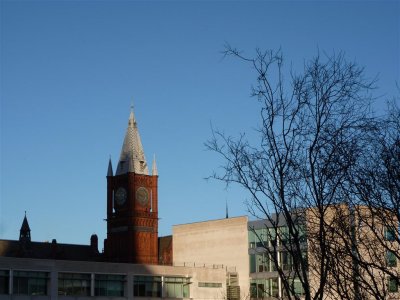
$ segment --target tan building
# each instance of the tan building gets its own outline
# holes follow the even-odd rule
[[[230,298],[239,298],[244,299],[249,297],[249,275],[248,252],[248,217],[237,217],[235,218],[230,218],[173,226],[173,259],[174,265],[188,264],[194,266],[211,266],[222,267],[226,270],[227,276],[227,293]]]

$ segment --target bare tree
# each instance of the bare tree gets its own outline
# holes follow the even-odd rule
[[[388,113],[378,121],[374,137],[371,138],[368,149],[364,154],[364,159],[357,169],[349,177],[352,183],[350,187],[353,202],[353,206],[359,208],[354,211],[358,224],[357,231],[358,241],[354,248],[354,262],[365,276],[360,276],[359,282],[364,285],[366,291],[377,299],[394,299],[400,295],[390,293],[398,290],[400,283],[400,238],[399,234],[400,216],[400,110],[394,101],[388,104]]]
[[[347,61],[342,53],[323,57],[319,55],[305,63],[302,72],[297,74],[291,70],[289,82],[285,81],[282,51],[257,51],[254,58],[246,58],[237,50],[227,45],[224,55],[238,58],[254,67],[257,78],[251,94],[260,104],[259,140],[255,142],[247,141],[244,134],[235,139],[218,131],[213,131],[213,137],[206,144],[209,149],[221,155],[223,159],[222,171],[211,176],[217,180],[240,185],[249,192],[251,198],[248,202],[249,211],[256,217],[266,220],[263,233],[254,230],[268,258],[281,279],[284,295],[289,299],[323,299],[328,295],[334,299],[361,299],[368,294],[359,279],[366,271],[360,269],[363,264],[355,264],[356,260],[360,260],[355,248],[356,238],[354,234],[355,215],[353,198],[348,198],[354,180],[349,175],[354,174],[363,160],[371,138],[377,129],[376,123],[370,112],[370,91],[374,86],[374,80],[364,79],[364,70],[352,62]],[[281,263],[284,254],[290,266]],[[301,283],[301,293],[295,283]]]

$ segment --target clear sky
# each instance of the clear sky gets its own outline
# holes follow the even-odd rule
[[[101,247],[106,234],[106,173],[110,154],[115,170],[127,125],[132,97],[144,149],[148,163],[156,155],[159,174],[159,236],[172,233],[172,225],[225,217],[225,201],[229,203],[229,216],[247,215],[245,203],[247,195],[238,188],[228,188],[218,182],[204,180],[222,163],[217,155],[205,150],[204,142],[211,137],[211,125],[233,135],[253,129],[257,124],[257,102],[249,97],[255,75],[249,66],[232,58],[223,59],[221,52],[227,42],[252,56],[255,48],[274,49],[281,47],[288,64],[299,70],[305,60],[315,55],[317,51],[330,53],[344,51],[347,57],[365,67],[367,77],[379,76],[376,109],[382,109],[386,98],[396,95],[396,84],[399,80],[400,5],[398,1],[339,1],[335,2],[271,1],[0,1],[1,16],[1,86],[1,161],[0,238],[17,240],[25,209],[31,227],[33,240],[88,244],[91,233],[98,233]]]

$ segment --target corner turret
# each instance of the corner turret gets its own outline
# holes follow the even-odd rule
[[[109,160],[108,167],[107,176],[113,176],[113,169],[112,167],[111,156]]]
[[[31,240],[31,236],[30,232],[31,232],[26,215],[26,211],[25,210],[25,214],[20,230],[20,234],[19,241],[22,242],[30,242]]]
[[[157,168],[155,154],[154,156],[152,166],[152,176],[158,176],[158,172]]]

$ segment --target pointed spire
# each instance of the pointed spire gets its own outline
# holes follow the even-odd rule
[[[19,240],[21,241],[23,240],[27,241],[31,241],[30,230],[31,232],[29,225],[26,215],[26,211],[25,210],[25,214],[20,230],[20,236]]]
[[[226,219],[230,218],[229,217],[228,212],[228,202],[226,198]]]
[[[128,128],[127,128],[122,148],[120,158],[115,175],[126,174],[124,173],[133,172],[139,174],[148,175],[149,173],[147,164],[136,121],[133,111],[133,107],[131,107],[131,110],[128,123]]]
[[[158,176],[158,172],[156,162],[155,154],[154,154],[152,166],[152,175],[154,176]]]
[[[110,155],[108,166],[107,176],[113,176],[113,171],[111,157]]]

